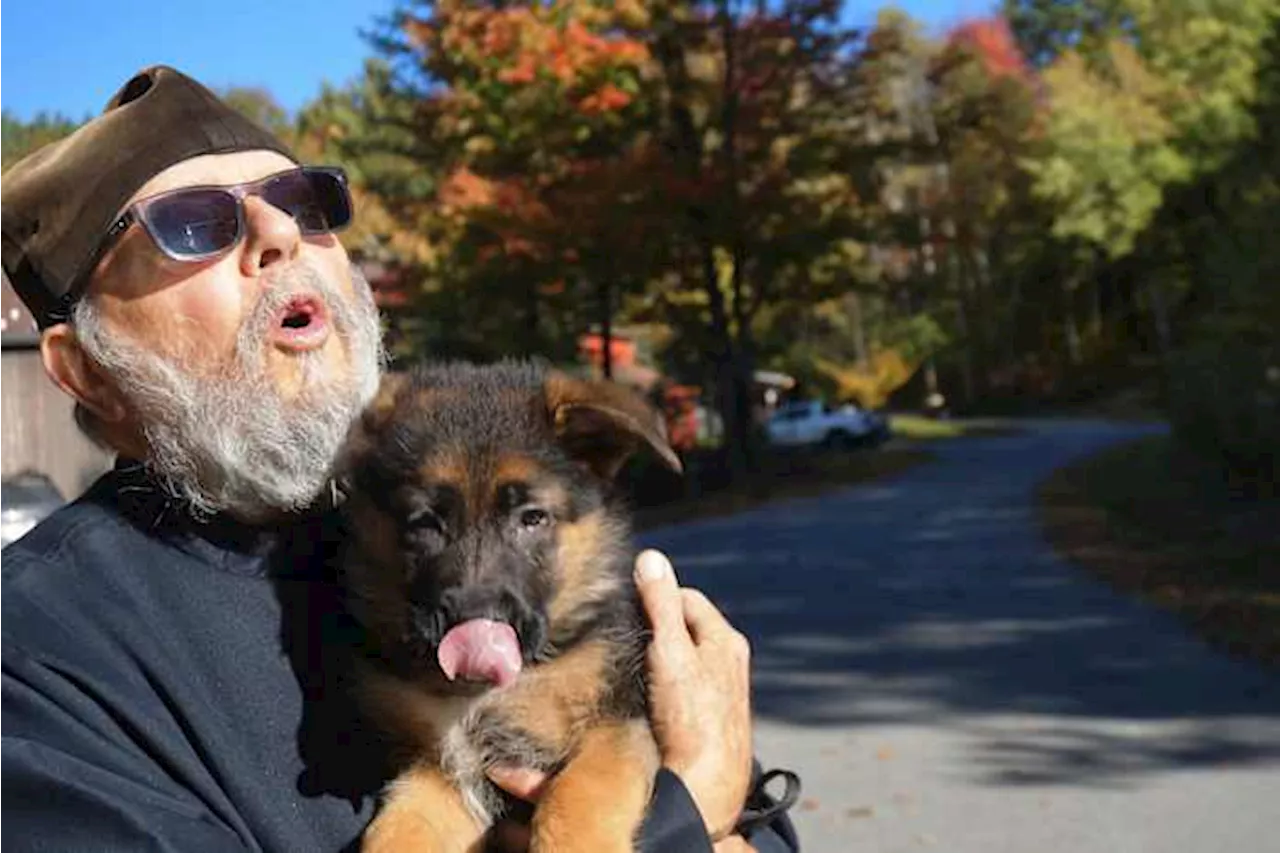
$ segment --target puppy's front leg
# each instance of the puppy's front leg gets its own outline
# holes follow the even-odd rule
[[[484,831],[467,807],[461,794],[436,767],[423,764],[411,768],[391,783],[385,796],[383,804],[362,839],[362,853],[469,853],[480,850]]]
[[[553,779],[537,807],[533,818],[531,853],[631,853],[634,849],[636,835],[644,816],[659,763],[657,748],[646,720],[605,724],[586,733],[572,759]]]

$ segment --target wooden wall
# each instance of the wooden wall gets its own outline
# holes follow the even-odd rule
[[[113,463],[111,457],[83,436],[74,422],[72,401],[46,377],[37,349],[6,347],[0,359],[0,397],[2,404],[0,415],[0,459],[4,476],[33,469],[48,476],[67,500],[77,497]]]

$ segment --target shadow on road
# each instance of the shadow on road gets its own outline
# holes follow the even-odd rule
[[[684,582],[704,588],[753,640],[755,704],[759,716],[812,727],[896,724],[954,727],[973,737],[972,773],[990,784],[1123,784],[1139,775],[1175,768],[1280,761],[1280,681],[1275,674],[1221,657],[1193,640],[1172,618],[1113,594],[1054,556],[1041,539],[1032,508],[1032,487],[1058,463],[1134,432],[1095,424],[1043,429],[1029,436],[965,441],[943,451],[941,460],[892,481],[832,496],[765,507],[733,518],[666,529],[644,538],[670,552]]]

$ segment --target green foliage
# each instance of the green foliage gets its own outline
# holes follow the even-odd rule
[[[1066,53],[1043,75],[1053,101],[1043,151],[1024,162],[1035,182],[1033,193],[1054,208],[1053,235],[1069,245],[1083,243],[1113,258],[1128,254],[1162,203],[1164,186],[1190,176],[1190,165],[1170,142],[1174,130],[1161,107],[1168,95],[1165,82],[1153,75],[1130,46],[1115,40],[1106,50],[1107,75],[1093,70],[1079,54]]]
[[[217,93],[224,101],[260,126],[283,139],[288,139],[293,130],[293,123],[287,112],[267,89],[260,87],[228,87]]]
[[[39,113],[29,122],[23,121],[6,110],[0,115],[0,143],[2,150],[0,161],[5,169],[43,146],[56,141],[72,133],[83,122],[77,122],[59,114]]]
[[[1007,0],[1003,0],[1002,9],[1028,60],[1038,67],[1047,67],[1068,51],[1090,56],[1103,49],[1106,44],[1123,33],[1132,32],[1132,22],[1125,0]]]
[[[1204,457],[1222,460],[1233,474],[1259,490],[1280,481],[1280,340],[1275,333],[1280,327],[1280,245],[1275,237],[1280,233],[1280,18],[1279,14],[1270,22],[1270,33],[1257,64],[1256,89],[1261,95],[1252,111],[1258,136],[1236,150],[1235,156],[1199,188],[1214,195],[1218,212],[1215,229],[1200,229],[1206,236],[1195,264],[1201,298],[1207,308],[1190,324],[1185,342],[1171,361],[1169,375],[1170,397],[1177,433],[1184,443]]]

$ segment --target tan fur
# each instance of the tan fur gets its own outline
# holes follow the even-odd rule
[[[541,473],[541,469],[535,461],[525,456],[510,454],[505,454],[497,462],[494,473],[494,481],[499,485],[510,482],[529,482],[537,478]]]
[[[628,593],[626,576],[619,573],[620,550],[630,548],[626,520],[603,508],[569,521],[570,484],[525,453],[483,453],[471,459],[463,447],[457,452],[426,451],[409,477],[424,486],[451,485],[465,497],[464,525],[491,517],[504,484],[526,483],[534,490],[533,502],[555,515],[555,540],[549,598],[542,601],[555,655],[527,664],[512,685],[475,694],[462,693],[431,668],[412,674],[371,661],[360,673],[361,703],[370,718],[407,748],[408,768],[388,787],[383,805],[363,841],[369,853],[474,851],[501,806],[485,776],[487,760],[513,755],[559,769],[534,812],[531,850],[619,853],[632,850],[660,760],[647,720],[623,718],[641,712],[635,705],[637,647],[621,637],[641,632],[632,623],[622,626],[624,634],[595,633],[556,649],[557,637],[576,637],[577,620],[592,617],[599,602]],[[680,462],[667,443],[661,418],[636,395],[602,383],[589,383],[553,373],[544,381],[543,398],[558,444],[570,458],[609,478],[636,446],[647,443],[675,470]],[[360,544],[346,566],[362,622],[390,643],[398,643],[409,622],[409,575],[397,524],[365,496],[354,495],[348,505]],[[456,400],[465,390],[446,388],[405,393],[406,383],[398,379],[384,387],[353,441],[356,455],[369,449],[374,430]]]
[[[410,735],[422,757],[439,763],[442,759],[443,740],[450,730],[462,722],[473,703],[464,697],[444,697],[430,693],[421,685],[371,669],[362,672],[362,705],[386,730]]]
[[[465,460],[460,458],[448,456],[441,456],[430,460],[419,467],[417,472],[421,482],[443,484],[459,489],[466,496],[467,504],[471,506],[471,496],[467,494],[467,487],[470,480]]]
[[[537,739],[549,744],[566,745],[586,726],[595,722],[594,717],[600,704],[609,662],[609,646],[603,642],[589,642],[577,646],[555,660],[531,670],[502,698],[503,715]]]
[[[560,534],[558,553],[560,583],[548,606],[548,615],[553,626],[568,619],[574,611],[584,605],[617,592],[618,584],[614,578],[601,575],[594,567],[614,555],[604,553],[615,538],[610,536],[616,523],[600,511],[580,519],[577,523],[563,525]]]
[[[388,789],[381,808],[362,839],[362,850],[366,853],[409,853],[413,851],[430,851],[434,853],[480,853],[485,829],[469,811],[460,793],[437,767],[425,763],[416,765],[400,775]]]
[[[573,434],[584,427],[578,421],[586,417],[588,425],[602,418],[614,425],[616,437],[622,441],[621,447],[613,453],[587,460],[600,475],[610,479],[616,475],[621,465],[639,442],[646,443],[671,470],[679,473],[683,467],[678,456],[669,444],[665,422],[657,411],[636,394],[623,386],[612,383],[588,382],[559,373],[552,373],[546,381],[544,391],[558,437],[571,439]],[[599,432],[595,425],[586,428]]]
[[[603,725],[584,733],[572,760],[553,780],[538,806],[533,819],[530,853],[630,853],[650,796],[650,782],[659,767],[658,752],[648,725],[643,720]],[[606,797],[609,808],[600,807]]]
[[[372,670],[362,673],[362,703],[386,730],[407,734],[424,757],[458,770],[460,775],[468,777],[476,766],[477,756],[449,753],[451,736],[475,716],[497,706],[503,718],[545,744],[566,750],[585,727],[595,724],[610,661],[610,647],[601,640],[581,644],[552,661],[527,671],[516,684],[504,691],[475,699],[437,695],[422,685]]]
[[[378,392],[373,400],[366,409],[365,414],[366,424],[375,427],[387,421],[395,411],[402,390],[407,384],[407,378],[404,374],[389,373],[384,376]]]

